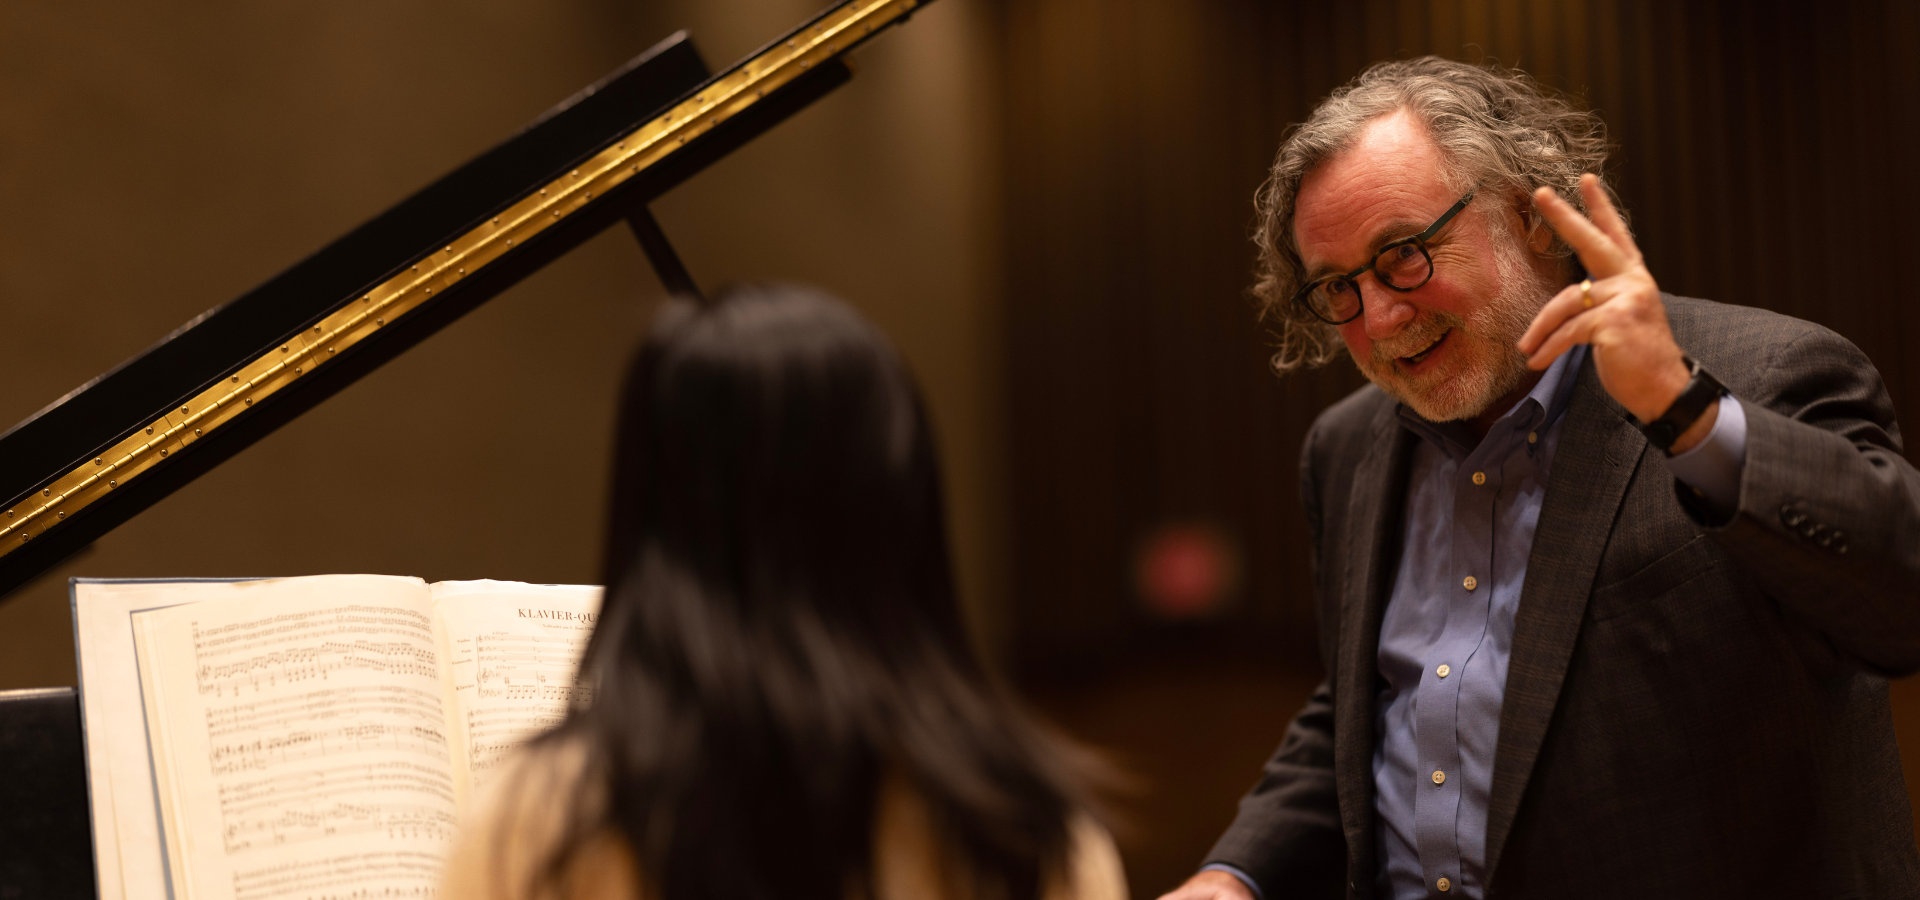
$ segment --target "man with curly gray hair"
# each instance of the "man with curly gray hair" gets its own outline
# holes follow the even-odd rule
[[[1920,862],[1889,713],[1886,678],[1920,671],[1920,474],[1902,456],[1891,404],[1874,368],[1853,345],[1822,327],[1766,312],[1661,293],[1600,171],[1608,148],[1601,120],[1514,70],[1427,58],[1378,64],[1330,96],[1288,136],[1258,197],[1259,300],[1277,335],[1276,371],[1328,363],[1343,350],[1372,383],[1321,414],[1301,451],[1301,493],[1309,521],[1325,680],[1299,715],[1199,874],[1163,900],[1307,897],[1920,897]]]

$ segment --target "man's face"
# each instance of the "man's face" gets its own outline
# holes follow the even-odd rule
[[[1357,279],[1365,308],[1362,316],[1337,328],[1358,367],[1376,385],[1430,421],[1469,419],[1512,402],[1535,381],[1515,345],[1553,289],[1534,256],[1524,248],[1518,211],[1496,209],[1491,216],[1482,211],[1501,198],[1482,195],[1428,243],[1435,271],[1428,283],[1407,293],[1388,289],[1370,272]],[[1423,231],[1460,198],[1461,190],[1446,183],[1443,157],[1416,119],[1402,110],[1368,124],[1353,147],[1312,171],[1303,182],[1296,203],[1294,231],[1309,280],[1365,266],[1384,242]]]

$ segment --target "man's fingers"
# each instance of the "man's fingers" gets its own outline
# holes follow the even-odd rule
[[[1640,258],[1639,250],[1617,209],[1612,203],[1598,176],[1588,172],[1580,177],[1579,189],[1586,204],[1590,219],[1596,227],[1611,238],[1627,257],[1636,260]]]
[[[1612,276],[1624,270],[1630,264],[1627,255],[1618,244],[1562,198],[1549,188],[1543,187],[1533,193],[1535,204],[1552,226],[1574,249],[1587,271],[1596,278]]]
[[[1593,310],[1584,310],[1566,319],[1556,328],[1548,334],[1528,356],[1527,366],[1534,371],[1543,371],[1563,354],[1578,344],[1591,342],[1592,335],[1598,326],[1602,314],[1597,308]]]
[[[1520,339],[1517,346],[1521,352],[1531,357],[1542,343],[1568,319],[1584,311],[1580,285],[1576,283],[1563,289],[1545,304]]]

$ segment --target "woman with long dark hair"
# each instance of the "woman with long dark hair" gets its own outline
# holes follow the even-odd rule
[[[678,299],[661,313],[629,372],[621,407],[602,609],[582,665],[595,698],[521,752],[454,854],[446,896],[648,898],[652,900],[930,900],[1124,897],[1117,855],[1107,834],[1088,816],[1071,752],[1039,731],[993,688],[970,650],[956,603],[934,450],[925,412],[906,368],[882,335],[846,306],[815,291],[751,285],[729,290],[708,307]]]

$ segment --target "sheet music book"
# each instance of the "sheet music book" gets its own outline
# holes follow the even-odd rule
[[[322,897],[433,897],[460,812],[510,749],[561,719],[570,704],[589,702],[592,688],[577,677],[577,664],[598,612],[600,588],[487,581],[427,583],[415,577],[333,575],[282,579],[149,581],[74,579],[71,587],[96,860],[101,900],[305,900]]]

